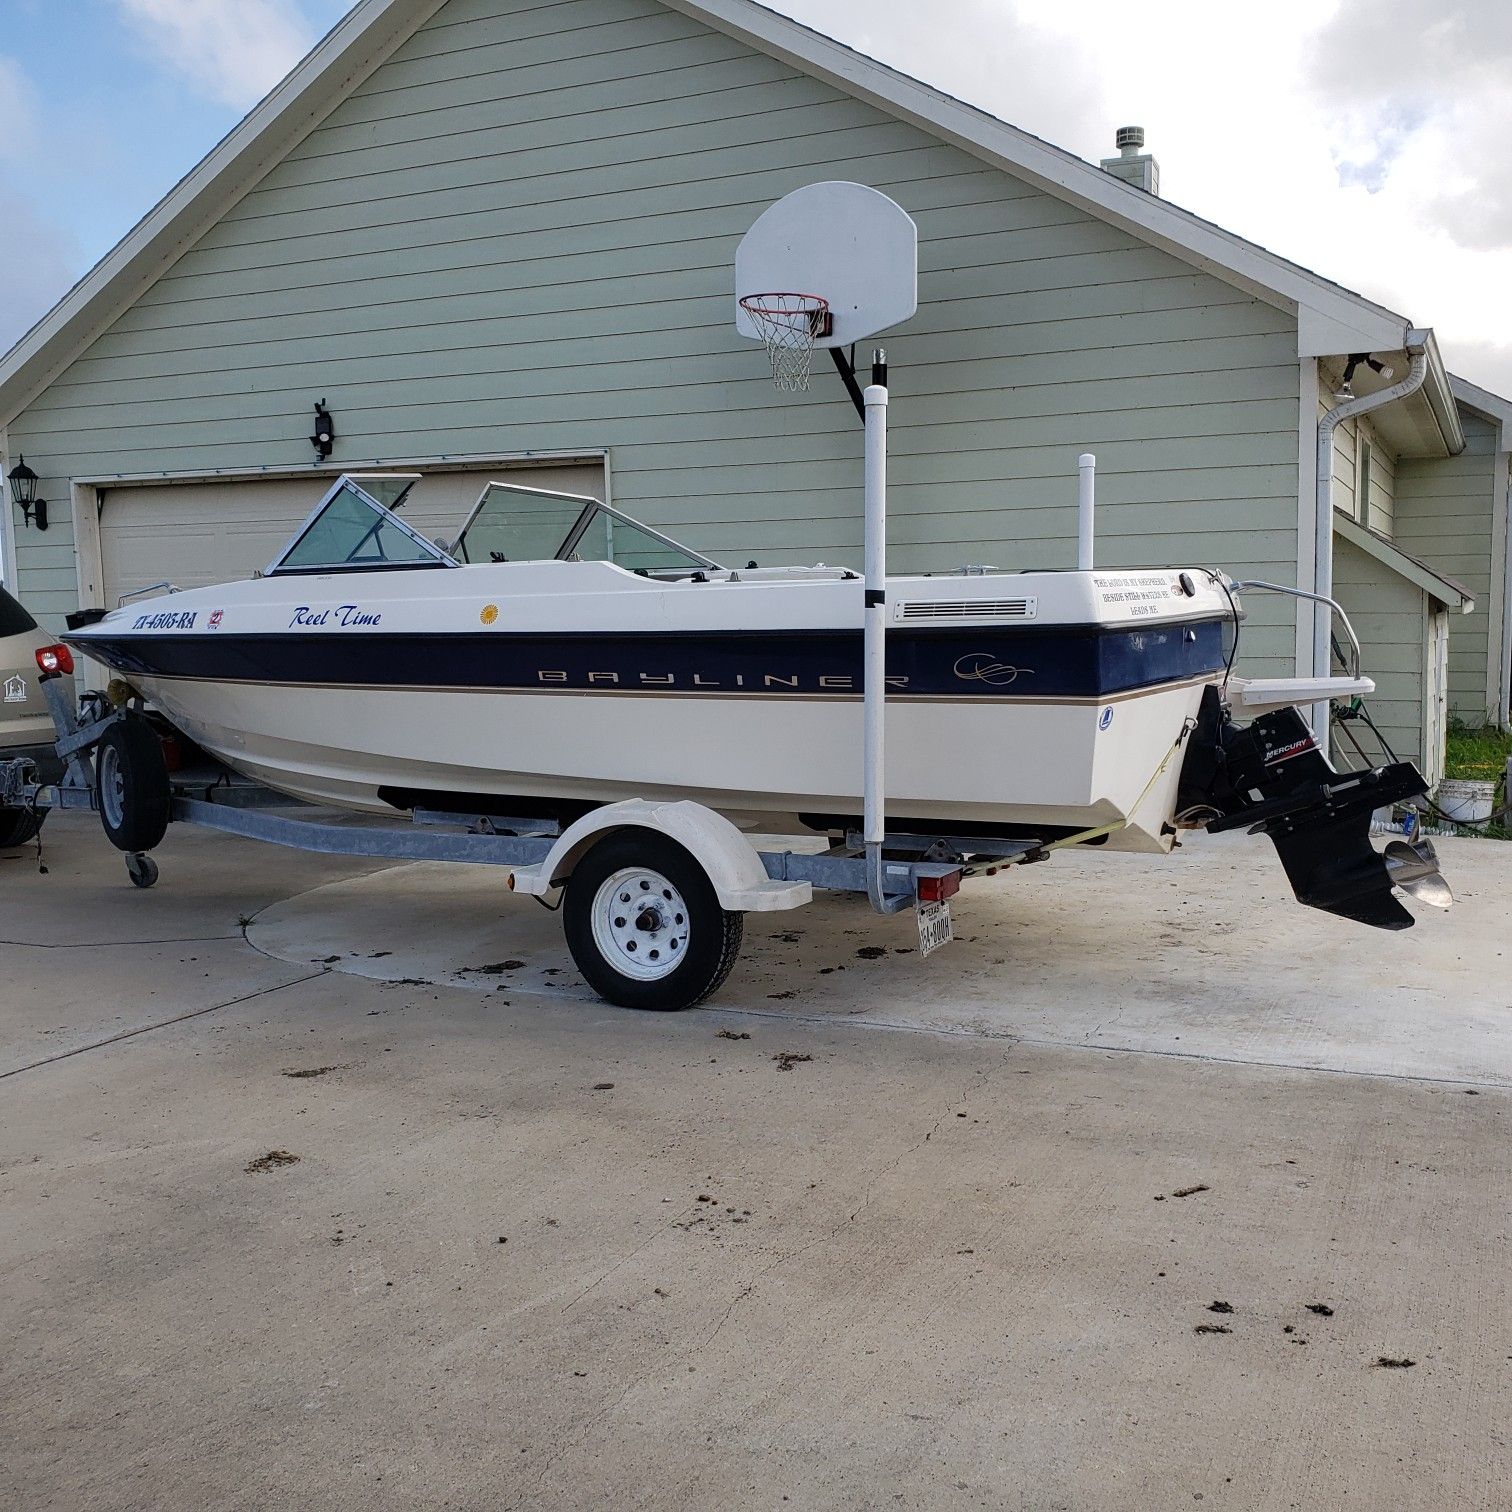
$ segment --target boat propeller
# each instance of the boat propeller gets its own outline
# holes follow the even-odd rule
[[[1435,849],[1429,841],[1421,840],[1415,844],[1401,840],[1388,843],[1383,854],[1390,883],[1417,901],[1442,910],[1449,908],[1455,900],[1450,886],[1441,873]]]
[[[1381,929],[1406,929],[1415,922],[1397,893],[1438,908],[1450,907],[1453,897],[1429,842],[1392,841],[1382,853],[1371,845],[1369,836],[1372,813],[1423,795],[1428,787],[1415,765],[1398,762],[1366,771],[1340,772],[1330,762],[1303,716],[1294,708],[1276,709],[1243,726],[1236,724],[1215,689],[1208,688],[1191,736],[1181,776],[1177,812],[1217,811],[1206,827],[1214,833],[1243,827],[1270,837],[1300,903]]]

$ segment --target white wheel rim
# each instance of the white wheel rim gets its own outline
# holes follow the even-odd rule
[[[109,823],[118,829],[121,825],[124,808],[124,777],[118,753],[112,745],[105,745],[99,755],[100,769],[99,789],[101,806]]]
[[[605,879],[595,894],[591,912],[594,942],[601,957],[619,973],[636,981],[655,981],[670,975],[685,958],[689,934],[689,913],[681,892],[662,874],[646,867],[623,868]]]

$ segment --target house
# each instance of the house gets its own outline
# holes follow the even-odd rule
[[[1220,564],[1238,577],[1338,590],[1391,675],[1379,723],[1403,755],[1431,759],[1449,705],[1506,714],[1506,406],[1447,375],[1431,331],[1160,199],[1154,163],[1132,133],[1104,166],[1088,163],[746,0],[366,0],[0,364],[0,451],[40,472],[54,523],[45,535],[5,510],[6,550],[22,597],[47,620],[168,579],[184,587],[261,568],[336,471],[400,466],[425,472],[409,516],[435,534],[452,528],[490,475],[600,495],[714,555],[856,560],[861,536],[860,431],[841,384],[825,371],[802,397],[772,391],[761,351],[733,333],[730,290],[734,244],[763,207],[804,182],[846,177],[883,189],[919,223],[920,312],[886,337],[893,370],[891,558],[897,570],[1070,565],[1075,559],[1075,456],[1099,456],[1099,565]],[[1306,600],[1250,593],[1240,664],[1258,675],[1308,674],[1328,667],[1328,616]],[[1333,426],[1331,466],[1318,467],[1319,416],[1344,388],[1381,406]],[[330,457],[311,455],[317,403],[336,429]]]

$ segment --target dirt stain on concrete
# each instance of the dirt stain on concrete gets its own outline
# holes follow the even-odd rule
[[[250,1161],[244,1168],[246,1174],[257,1174],[298,1163],[302,1157],[285,1150],[275,1149]]]

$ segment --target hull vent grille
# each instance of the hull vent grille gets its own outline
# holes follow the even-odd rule
[[[966,620],[976,622],[1034,618],[1037,611],[1036,599],[1031,596],[995,600],[974,600],[960,601],[938,600],[905,601],[900,604],[898,615],[899,621]]]

